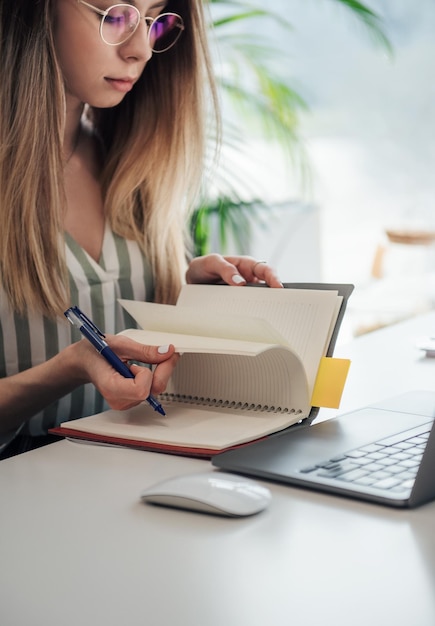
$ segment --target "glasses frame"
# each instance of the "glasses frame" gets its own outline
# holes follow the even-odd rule
[[[139,10],[133,5],[125,3],[119,3],[112,5],[105,10],[100,9],[89,3],[84,0],[77,0],[78,3],[84,5],[88,8],[101,16],[99,32],[101,39],[106,45],[113,46],[118,46],[123,44],[133,36],[139,26],[141,20],[144,20],[146,25],[148,26],[148,41],[153,53],[162,53],[173,47],[180,37],[184,29],[184,22],[182,18],[179,14],[168,12],[160,14],[155,18],[145,16],[141,16]],[[112,8],[126,6],[127,6],[137,12],[138,18],[135,28],[129,33],[125,39],[120,42],[115,43],[107,42],[103,35],[103,28],[104,20]],[[180,24],[176,26],[179,28],[179,32],[173,43],[161,50],[156,50],[152,47],[150,39],[151,28],[156,21],[165,16],[175,16],[180,20]]]

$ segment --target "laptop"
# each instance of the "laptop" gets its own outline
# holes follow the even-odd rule
[[[283,483],[295,486],[391,506],[413,508],[435,499],[435,392],[421,390],[406,393],[345,414],[336,418],[306,426],[286,430],[254,443],[216,455],[212,459],[213,466],[224,470]]]

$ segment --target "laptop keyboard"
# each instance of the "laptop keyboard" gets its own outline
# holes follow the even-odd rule
[[[418,427],[355,449],[329,459],[324,462],[301,469],[301,473],[313,475],[320,477],[333,479],[347,483],[405,494],[412,489],[430,432],[433,423],[429,423]]]

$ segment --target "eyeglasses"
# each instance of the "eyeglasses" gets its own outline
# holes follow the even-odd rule
[[[102,16],[100,26],[100,36],[104,43],[113,46],[120,45],[125,42],[134,34],[142,18],[148,26],[148,41],[153,52],[158,53],[164,52],[172,47],[180,37],[184,28],[184,22],[180,15],[168,12],[160,14],[155,18],[141,16],[139,11],[135,6],[128,4],[115,4],[104,11],[82,0],[77,1]]]

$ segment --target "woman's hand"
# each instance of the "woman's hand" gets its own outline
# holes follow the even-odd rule
[[[110,346],[125,363],[130,360],[155,365],[154,372],[148,368],[135,365],[129,366],[135,378],[125,378],[114,370],[106,360],[84,338],[70,345],[49,360],[16,374],[0,379],[0,433],[9,433],[16,429],[32,416],[82,384],[92,382],[97,388],[113,409],[122,410],[135,406],[147,398],[151,393],[157,395],[163,391],[179,357],[172,346],[152,347],[141,344],[121,335],[107,335],[106,339]]]
[[[274,287],[279,288],[283,286],[273,268],[263,261],[259,261],[252,257],[248,256],[224,256],[217,254],[211,254],[194,258],[190,263],[186,273],[186,280],[188,284],[199,283],[225,283],[231,285],[243,286],[247,283],[255,283],[264,282],[270,287]]]
[[[141,344],[121,335],[106,335],[106,340],[112,349],[124,362],[133,361],[155,365],[153,369],[136,365],[129,365],[135,378],[125,378],[114,370],[95,350],[89,343],[83,340],[75,344],[82,352],[82,365],[87,379],[94,384],[113,409],[122,410],[133,407],[143,401],[151,394],[159,394],[163,392],[179,357],[175,352],[173,345],[157,347]]]

